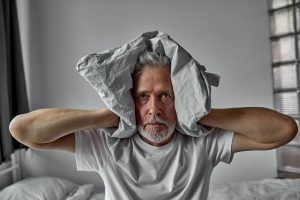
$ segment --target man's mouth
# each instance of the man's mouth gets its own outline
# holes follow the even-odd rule
[[[165,124],[161,123],[148,123],[146,124],[145,124],[144,128],[148,128],[146,129],[151,128],[157,128],[161,129],[162,128],[166,128],[167,126]]]

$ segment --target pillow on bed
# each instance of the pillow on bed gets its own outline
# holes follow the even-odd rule
[[[171,62],[171,79],[175,96],[175,107],[177,114],[178,121],[176,129],[182,133],[197,137],[208,134],[209,130],[197,123],[198,120],[209,112],[211,108],[211,85],[218,86],[220,77],[215,74],[207,73],[205,67],[201,65],[184,49],[168,35],[160,31],[145,32],[135,39],[122,46],[101,52],[88,55],[80,59],[77,65],[76,69],[90,84],[97,92],[107,107],[120,117],[119,128],[113,128],[105,129],[106,134],[115,137],[123,138],[128,137],[136,133],[136,125],[134,104],[131,93],[133,83],[131,75],[134,71],[138,56],[143,51],[148,50],[156,52],[169,58]]]
[[[68,200],[86,200],[90,199],[91,196],[94,190],[94,185],[92,184],[85,184],[87,185],[83,185],[77,186],[79,187],[75,189],[73,193],[69,194],[67,198],[65,199]]]
[[[7,200],[44,200],[55,200],[64,199],[72,192],[78,188],[78,185],[70,181],[61,178],[47,177],[36,177],[34,178],[27,178],[23,180],[17,182],[7,187],[0,191],[0,199]]]

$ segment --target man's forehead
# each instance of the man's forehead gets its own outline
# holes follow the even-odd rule
[[[169,88],[160,88],[162,89],[152,90],[148,90],[144,89],[144,90],[142,89],[138,90],[134,90],[136,95],[141,94],[147,94],[154,93],[159,94],[164,93],[173,94],[173,90]]]
[[[138,72],[133,75],[133,78],[135,82],[143,80],[149,81],[149,77],[151,79],[155,79],[159,80],[159,78],[161,78],[165,80],[170,80],[171,82],[171,73],[170,66],[153,66],[151,67],[147,66],[142,69],[142,70]]]
[[[171,92],[173,91],[171,79],[170,74],[170,70],[167,68],[163,68],[159,67],[159,68],[147,68],[138,74],[134,76],[134,82],[133,86],[135,91],[138,92],[149,92],[154,90],[157,91],[162,91]]]

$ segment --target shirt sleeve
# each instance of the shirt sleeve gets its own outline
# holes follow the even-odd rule
[[[219,128],[215,128],[212,132],[205,137],[205,148],[209,158],[214,168],[220,161],[228,164],[231,163],[234,154],[233,154],[231,149],[234,132],[232,131]]]
[[[91,129],[87,130],[83,130],[75,132],[75,159],[78,172],[79,171],[98,171],[102,168],[106,161],[108,156],[108,152],[107,145],[105,141],[105,137],[103,132],[99,129]]]

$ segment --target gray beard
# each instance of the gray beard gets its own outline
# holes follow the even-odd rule
[[[170,123],[167,125],[168,129],[161,131],[160,132],[158,128],[153,128],[146,131],[143,127],[142,125],[138,125],[138,130],[141,135],[142,136],[148,140],[155,143],[161,143],[165,141],[171,137],[175,130],[176,126],[176,122],[171,124]]]

